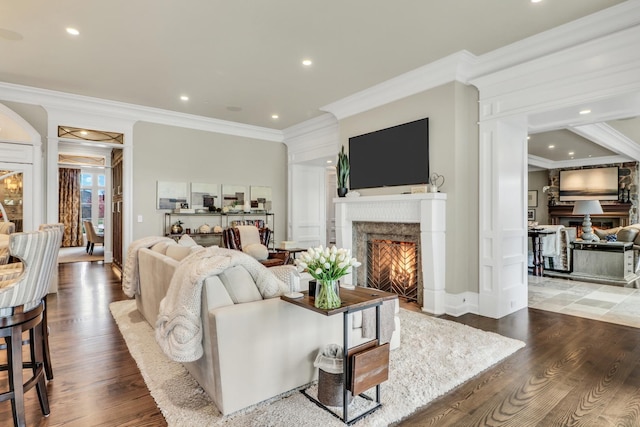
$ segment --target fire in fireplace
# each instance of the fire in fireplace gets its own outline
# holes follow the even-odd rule
[[[418,250],[417,243],[411,242],[376,239],[372,239],[368,241],[367,262],[367,281],[370,287],[376,288],[385,291],[395,293],[412,301],[418,301]]]

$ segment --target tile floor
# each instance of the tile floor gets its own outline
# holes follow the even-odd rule
[[[529,292],[529,307],[614,323],[640,328],[640,289],[561,279],[557,278],[528,276]]]

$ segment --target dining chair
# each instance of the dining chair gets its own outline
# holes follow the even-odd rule
[[[104,245],[104,235],[98,235],[95,230],[91,221],[84,221],[84,226],[87,237],[87,245],[86,252],[91,255],[93,254],[94,246],[97,243]]]
[[[25,392],[36,386],[42,412],[46,417],[50,412],[45,380],[44,357],[44,333],[43,321],[45,305],[43,300],[47,293],[56,263],[62,236],[58,228],[33,232],[15,233],[10,236],[9,247],[10,255],[20,260],[22,265],[21,271],[17,272],[9,266],[0,266],[0,338],[5,338],[8,363],[0,368],[8,372],[9,390],[0,394],[0,401],[11,401],[13,420],[16,427],[26,426],[24,400]],[[29,331],[30,360],[26,364],[23,360],[23,333]],[[31,368],[31,376],[25,381],[23,369]],[[8,273],[3,275],[3,270]]]

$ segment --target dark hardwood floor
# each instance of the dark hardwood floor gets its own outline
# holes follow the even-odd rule
[[[98,262],[83,262],[59,265],[59,292],[48,296],[48,319],[50,330],[50,343],[54,377],[47,385],[51,410],[50,417],[42,417],[35,389],[30,390],[26,397],[27,425],[32,426],[166,426],[166,422],[151,397],[135,362],[128,352],[126,345],[109,311],[109,303],[127,298],[122,293],[119,277],[114,274],[109,264]],[[12,426],[11,406],[9,402],[0,402],[0,426]],[[0,386],[2,391],[7,389],[6,373],[0,373]],[[3,362],[6,358],[4,350],[0,356]]]
[[[532,309],[525,309],[498,320],[472,315],[444,318],[525,341],[528,346],[397,424],[406,426],[640,426],[640,329]],[[27,394],[27,422],[31,426],[162,426],[166,424],[149,393],[108,309],[109,302],[123,299],[119,279],[107,264],[86,262],[60,265],[60,292],[49,297],[50,340],[55,379],[48,383],[51,411],[49,418],[42,417],[34,388]],[[0,407],[0,426],[12,426],[10,402],[1,402]],[[6,390],[6,373],[0,373],[0,387]],[[420,311],[416,305],[402,304],[406,308]]]

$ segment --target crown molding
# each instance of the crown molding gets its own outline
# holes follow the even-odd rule
[[[594,142],[603,147],[635,161],[640,161],[640,145],[632,140],[609,125],[605,123],[597,123],[579,126],[570,127],[569,130],[589,140]]]
[[[527,62],[533,59],[552,54],[572,47],[640,24],[640,0],[630,0],[554,28],[534,35],[479,56],[474,71],[473,79],[478,79],[486,75]]]
[[[470,73],[477,59],[475,55],[465,50],[461,51],[378,84],[320,108],[320,110],[329,112],[340,120],[392,102],[456,80],[466,83],[470,77]]]
[[[595,157],[583,159],[577,159],[561,161],[553,161],[537,156],[529,155],[528,158],[529,171],[532,171],[546,169],[556,169],[571,168],[589,166],[593,166],[610,164],[625,163],[633,160],[622,155],[616,156],[611,156]]]
[[[217,119],[132,104],[78,95],[26,86],[0,82],[0,98],[5,100],[30,104],[41,105],[47,110],[72,111],[99,115],[133,122],[142,121],[188,128],[212,132],[276,142],[283,142],[284,138],[282,131]]]
[[[282,131],[285,143],[293,139],[302,137],[309,134],[331,130],[337,128],[338,124],[336,119],[333,115],[326,113],[316,117],[305,121],[287,128]]]
[[[467,51],[461,51],[324,106],[319,109],[331,113],[340,120],[453,81],[485,87],[500,83],[504,79],[503,75],[497,76],[496,72],[520,65],[524,66],[527,62],[630,28],[640,24],[640,0],[630,0],[620,4],[492,51],[478,57]]]

